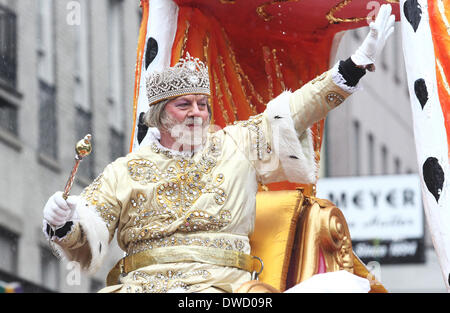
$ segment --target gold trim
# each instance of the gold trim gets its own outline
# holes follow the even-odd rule
[[[255,280],[251,280],[242,284],[235,292],[236,293],[280,293],[280,291],[266,283],[259,281]]]
[[[193,236],[187,235],[180,236],[174,235],[158,239],[146,239],[135,242],[130,242],[127,249],[127,255],[132,255],[147,250],[166,247],[185,246],[199,246],[229,250],[233,250],[243,252],[248,246],[248,244],[242,240],[227,236],[222,236],[218,237],[210,236],[207,232],[206,235],[195,234],[194,232]]]
[[[208,54],[210,42],[210,34],[208,33],[206,33],[203,43],[203,53],[204,63],[209,64],[207,65],[211,64],[209,62]]]
[[[186,283],[186,282],[194,277],[208,279],[212,275],[209,271],[205,270],[187,271],[189,272],[167,270],[169,271],[159,272],[153,274],[149,274],[145,272],[137,271],[133,273],[132,280],[135,282],[134,291],[131,286],[127,286],[127,292],[132,292],[136,293],[140,292],[145,293],[166,293],[175,289],[181,288],[186,292],[191,291],[195,292],[196,289],[200,287],[200,285],[194,285]]]
[[[190,28],[190,24],[188,20],[186,20],[186,28],[184,33],[183,40],[182,48],[180,52],[180,58],[183,58],[185,54],[186,47],[189,33]]]
[[[297,283],[299,283],[318,273],[319,261],[319,255],[322,254],[325,262],[327,272],[346,270],[352,273],[354,265],[351,239],[349,230],[345,218],[340,210],[331,202],[327,200],[310,197],[305,199],[304,206],[300,220],[300,228],[299,241],[298,262],[295,267],[293,280]]]
[[[266,22],[267,22],[273,19],[273,16],[267,13],[265,10],[267,7],[278,3],[291,2],[297,2],[301,0],[272,0],[267,2],[266,2],[256,8],[256,12],[258,16]]]
[[[344,0],[342,1],[332,8],[330,10],[326,15],[326,17],[330,24],[334,23],[349,22],[361,22],[359,21],[367,20],[367,17],[347,18],[338,18],[334,16],[335,13],[341,10],[353,1],[354,0]]]
[[[107,285],[116,284],[120,275],[125,275],[136,270],[147,266],[161,264],[174,263],[197,262],[222,266],[232,267],[251,272],[260,269],[260,265],[253,256],[236,251],[198,246],[192,246],[182,247],[179,246],[175,247],[167,247],[150,250],[146,250],[133,255],[127,256],[118,261],[108,274],[107,281]]]
[[[229,55],[234,67],[235,72],[237,73],[237,77],[242,87],[244,95],[247,99],[250,108],[254,114],[258,114],[256,107],[250,100],[250,96],[245,87],[243,80],[244,79],[248,86],[253,97],[263,105],[265,105],[264,99],[255,89],[253,85],[248,77],[244,72],[240,64],[236,61],[236,56],[232,48],[231,42],[228,37],[223,27],[221,30],[226,44]]]
[[[334,16],[335,13],[341,10],[353,1],[354,0],[343,0],[331,9],[326,15],[326,17],[330,24],[332,23],[351,22],[358,22],[369,19],[367,18],[369,17],[365,17],[345,18],[338,18]],[[399,4],[399,0],[383,0],[389,3]]]
[[[343,0],[333,7],[331,9],[325,16],[330,23],[330,24],[337,23],[350,23],[355,22],[355,23],[367,20],[368,17],[359,17],[345,18],[335,17],[334,14],[339,11],[341,10],[353,1],[354,0]],[[400,0],[383,0],[387,2],[398,4]]]
[[[267,78],[268,82],[268,87],[269,97],[270,99],[274,98],[274,87],[273,78],[271,74],[266,71]],[[264,46],[262,47],[263,51],[263,56],[265,64],[265,67],[270,69],[270,48],[266,46]]]
[[[277,50],[275,49],[272,50],[273,59],[275,66],[276,71],[276,75],[280,83],[283,90],[286,90],[286,87],[281,69],[281,67],[278,61],[277,54],[276,56]]]
[[[228,125],[231,123],[228,116],[227,111],[224,106],[223,99],[222,101],[223,95],[220,88],[220,84],[216,73],[213,71],[212,73],[213,75],[215,87],[215,95],[222,113],[222,115],[227,126]]]
[[[232,108],[235,118],[235,120],[238,120],[238,114],[236,105],[235,105],[229,85],[225,75],[225,65],[223,61],[223,57],[222,56],[218,56],[217,60],[219,68],[222,81],[226,90],[226,95],[229,102]]]

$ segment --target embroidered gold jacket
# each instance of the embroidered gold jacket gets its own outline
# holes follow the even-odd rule
[[[77,210],[79,218],[68,235],[57,241],[63,254],[69,259],[80,262],[83,268],[94,271],[98,268],[107,252],[107,247],[117,229],[118,245],[129,255],[151,249],[163,249],[167,247],[179,247],[181,252],[193,245],[250,253],[248,236],[253,231],[255,210],[255,197],[259,183],[268,183],[287,180],[300,183],[315,183],[317,170],[309,127],[342,102],[351,93],[340,88],[336,66],[293,93],[286,91],[270,102],[264,113],[208,134],[206,146],[191,157],[165,149],[155,139],[148,145],[108,165],[100,176],[82,192]],[[152,265],[130,273],[117,286],[111,287],[105,291],[167,291],[176,287],[194,291],[207,290],[214,288],[231,291],[250,278],[250,273],[241,270],[197,263]]]

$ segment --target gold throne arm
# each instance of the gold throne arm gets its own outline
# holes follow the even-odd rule
[[[369,279],[371,286],[371,292],[387,292],[385,288],[372,276],[365,266],[353,252],[350,234],[344,215],[332,202],[322,199],[304,196],[302,188],[297,190],[275,191],[265,191],[257,193],[257,203],[255,229],[250,238],[252,249],[252,254],[261,258],[264,263],[264,269],[258,281],[252,281],[242,285],[236,292],[272,292],[283,291],[309,278],[315,274],[342,270],[346,270],[361,277]]]
[[[303,281],[318,273],[346,270],[353,273],[353,268],[352,247],[349,230],[345,219],[341,211],[336,207],[330,201],[316,198],[305,198],[302,212],[300,218],[298,232],[295,237],[296,241],[291,259],[290,276],[290,284],[295,284]]]

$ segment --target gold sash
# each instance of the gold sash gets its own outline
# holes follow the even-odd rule
[[[133,271],[150,265],[171,263],[196,262],[238,268],[250,272],[261,271],[262,267],[259,258],[237,251],[198,246],[192,246],[186,247],[178,246],[176,247],[166,247],[146,250],[133,255],[127,256],[118,261],[108,274],[106,282],[107,286],[115,285],[119,283],[119,277]]]

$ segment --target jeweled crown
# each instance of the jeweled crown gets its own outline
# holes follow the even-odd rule
[[[147,76],[146,83],[147,94],[149,106],[153,105],[162,100],[173,98],[184,95],[191,94],[204,94],[210,96],[211,94],[208,68],[204,63],[197,58],[191,57],[189,53],[187,53],[185,58],[180,59],[178,63],[172,67],[170,67],[161,72],[153,72]]]

